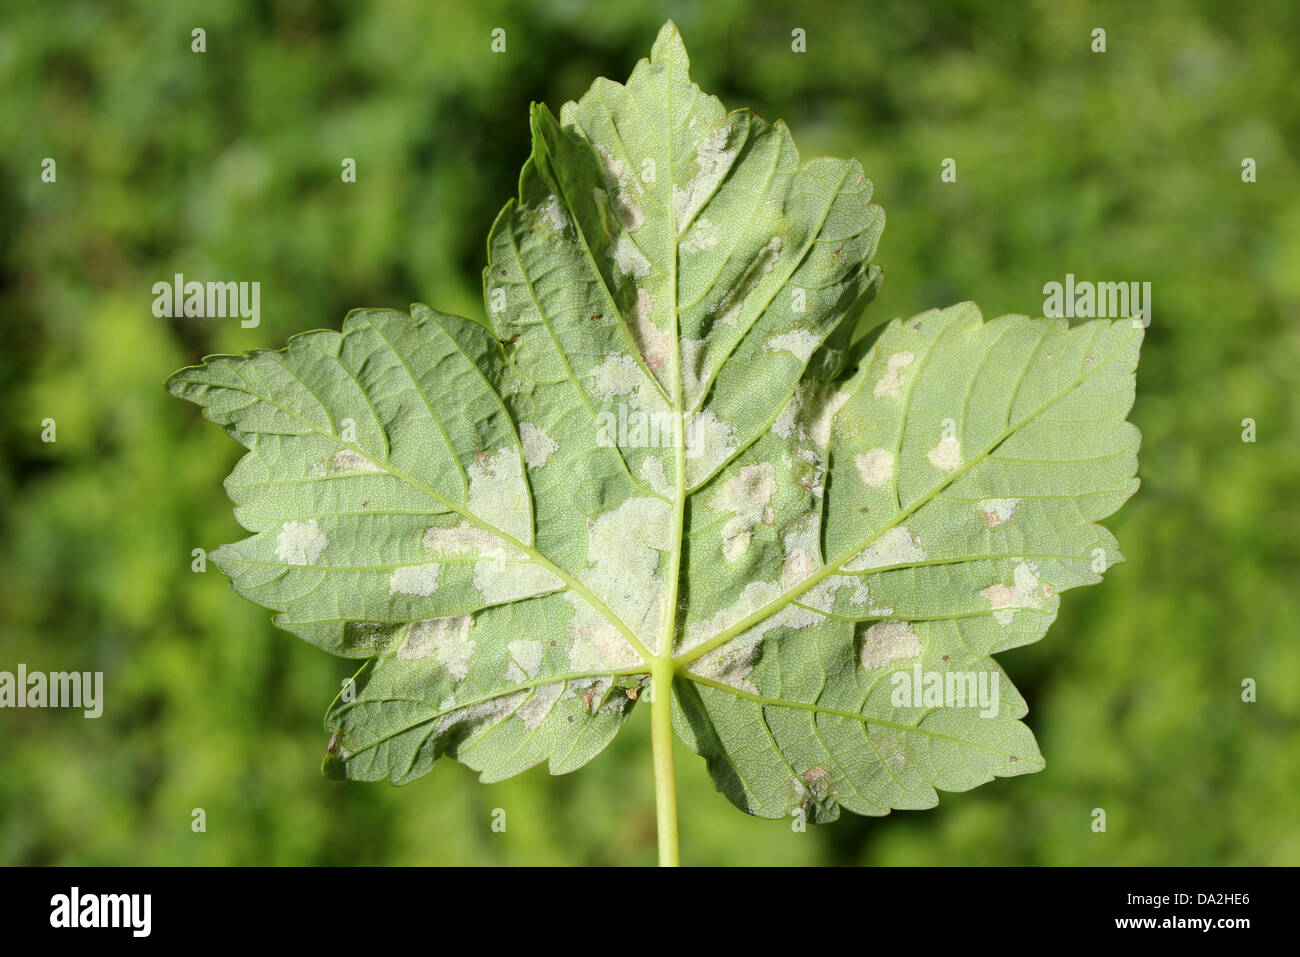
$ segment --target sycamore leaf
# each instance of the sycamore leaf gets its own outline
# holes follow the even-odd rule
[[[1142,328],[1129,320],[1070,328],[1062,321],[1009,316],[986,322],[969,303],[888,324],[869,347],[848,340],[880,277],[870,262],[885,220],[856,161],[800,160],[786,127],[725,109],[690,83],[682,40],[670,23],[624,86],[600,78],[579,103],[532,111],[533,154],[490,234],[483,324],[427,309],[354,311],[341,330],[304,333],[280,351],[213,357],[172,377],[169,390],[196,403],[249,449],[225,484],[249,537],[211,555],[242,595],[277,612],[275,623],[333,654],[365,660],[354,687],[329,710],[328,774],[409,782],[447,753],[495,781],[545,761],[558,774],[594,758],[645,698],[653,663],[672,668],[672,724],[732,801],[755,815],[832,820],[843,807],[865,815],[936,804],[936,789],[957,790],[1043,766],[1020,698],[991,655],[1039,639],[1056,613],[1059,591],[1093,582],[1120,557],[1113,537],[1096,524],[1135,491],[1137,430],[1126,422]]]

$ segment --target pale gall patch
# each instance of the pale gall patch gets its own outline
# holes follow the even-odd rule
[[[909,351],[901,351],[889,356],[886,371],[877,382],[873,390],[874,398],[895,398],[900,397],[903,383],[904,372],[915,360],[914,354]]]
[[[455,682],[467,677],[470,660],[476,644],[468,637],[473,623],[471,615],[420,620],[412,623],[406,639],[398,650],[397,657],[404,660],[434,659]]]
[[[934,467],[946,472],[952,472],[959,468],[963,462],[959,440],[950,436],[944,436],[927,454],[927,459]]]
[[[292,521],[284,523],[276,538],[276,556],[279,561],[291,565],[314,565],[328,544],[328,538],[314,519],[305,522]]]
[[[1017,498],[994,498],[981,500],[978,504],[978,509],[982,514],[985,524],[990,528],[996,528],[1011,520],[1020,504],[1021,500]]]
[[[391,574],[389,582],[389,595],[400,594],[417,597],[429,597],[437,591],[439,585],[441,565],[437,563],[427,563],[398,568]]]
[[[860,660],[863,667],[869,670],[883,667],[895,661],[911,659],[920,655],[922,650],[920,640],[909,623],[900,621],[884,621],[871,626],[863,633]]]
[[[894,456],[892,451],[882,448],[874,448],[854,456],[854,463],[858,473],[864,485],[873,488],[883,487],[894,478]]]
[[[519,428],[519,432],[525,461],[529,468],[539,468],[544,466],[552,454],[558,450],[558,444],[538,426],[527,422],[521,422]]]

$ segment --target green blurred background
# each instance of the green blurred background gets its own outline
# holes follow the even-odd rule
[[[242,538],[220,484],[242,450],[161,388],[165,375],[207,353],[280,346],[291,333],[339,324],[348,308],[426,302],[446,311],[477,315],[486,234],[528,151],[527,104],[577,98],[597,74],[624,80],[669,15],[682,29],[699,83],[729,104],[787,120],[803,153],[859,156],[889,217],[878,257],[887,277],[873,310],[893,317],[972,298],[989,314],[1043,311],[1043,283],[1078,278],[1153,282],[1153,311],[1133,417],[1143,431],[1142,490],[1110,523],[1129,558],[1098,587],[1067,594],[1046,640],[1000,658],[1028,699],[1047,770],[943,798],[939,809],[808,828],[746,817],[713,790],[700,759],[678,750],[684,863],[1300,864],[1300,525],[1296,511],[1300,394],[1300,192],[1297,188],[1299,4],[1050,2],[1014,5],[896,0],[790,9],[788,2],[316,3],[7,2],[0,19],[0,670],[104,670],[107,706],[97,721],[66,711],[0,711],[0,862],[69,864],[652,863],[655,856],[647,713],[638,713],[608,750],[579,773],[554,779],[542,769],[490,786],[450,760],[406,788],[324,781],[322,714],[350,667],[271,627],[270,614],[234,595],[217,569],[192,573],[190,551]],[[173,275],[261,281],[262,323],[153,317],[151,285]],[[340,182],[341,158],[357,159],[358,182]],[[1258,703],[1241,702],[1242,678],[1258,680]],[[1107,29],[1107,53],[1090,52],[1092,28]],[[940,183],[943,158],[957,159],[957,183]],[[1242,158],[1258,161],[1258,183],[1241,182]],[[57,159],[57,183],[40,181],[42,158]],[[207,53],[190,52],[192,28],[206,29]],[[57,443],[40,442],[42,419],[57,420]],[[507,810],[507,833],[490,831],[494,807]],[[807,31],[807,54],[791,52],[793,28]],[[507,52],[489,51],[495,27],[507,30]],[[1104,835],[1090,829],[1095,807],[1109,815]],[[206,809],[206,833],[190,830],[195,807]],[[1257,443],[1240,438],[1246,417],[1257,422]]]

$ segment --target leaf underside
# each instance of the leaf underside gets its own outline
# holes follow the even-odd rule
[[[1083,324],[1008,315],[986,322],[972,303],[888,323],[868,348],[847,341],[880,278],[872,259],[885,219],[857,162],[823,158],[801,162],[787,129],[744,111],[730,113],[689,81],[684,46],[670,23],[625,86],[603,79],[559,114],[533,107],[533,153],[490,234],[483,324],[428,309],[354,311],[339,331],[306,332],[280,351],[211,357],[167,383],[249,449],[225,483],[248,537],[211,555],[242,596],[276,611],[275,624],[336,655],[364,660],[354,690],[330,707],[327,774],[402,783],[428,772],[445,753],[497,781],[545,761],[554,774],[578,769],[606,746],[645,695],[650,659],[672,647],[674,727],[732,802],[752,814],[780,818],[799,808],[813,821],[936,805],[936,789],[954,791],[1043,767],[1022,700],[991,656],[1039,639],[1056,614],[1061,590],[1095,582],[1120,556],[1113,536],[1096,524],[1134,493],[1138,431],[1128,421],[1142,326],[1129,320]]]

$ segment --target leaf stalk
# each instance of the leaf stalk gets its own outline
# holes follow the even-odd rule
[[[672,685],[676,666],[670,659],[656,658],[652,664],[653,696],[650,703],[653,765],[655,790],[659,861],[660,867],[676,867],[679,863],[675,773],[673,759],[673,733],[671,717],[671,703]]]

